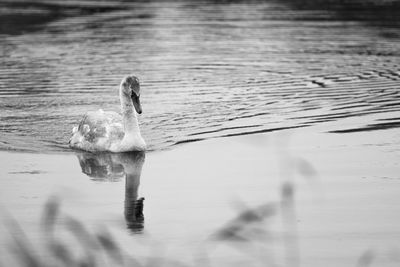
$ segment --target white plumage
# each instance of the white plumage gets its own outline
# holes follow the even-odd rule
[[[107,112],[100,110],[93,112],[89,112],[85,114],[78,126],[74,127],[72,136],[69,142],[70,147],[92,152],[101,151],[119,152],[138,151],[145,151],[146,145],[141,135],[137,117],[137,114],[142,112],[140,101],[140,87],[138,79],[134,76],[128,76],[122,80],[119,93],[120,97],[122,115],[115,112]]]

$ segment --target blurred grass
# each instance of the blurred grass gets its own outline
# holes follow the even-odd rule
[[[251,207],[241,203],[241,210],[230,220],[211,233],[200,251],[194,251],[193,255],[197,257],[193,263],[181,262],[176,254],[171,258],[159,255],[150,246],[151,256],[136,255],[134,246],[123,247],[113,235],[104,227],[96,231],[90,229],[81,221],[62,212],[61,201],[57,196],[50,197],[44,205],[40,224],[41,244],[36,244],[31,241],[25,231],[12,216],[6,216],[6,225],[11,237],[9,247],[12,257],[19,266],[35,267],[52,266],[86,266],[90,267],[103,266],[137,266],[141,267],[164,266],[232,266],[230,261],[224,263],[216,262],[212,255],[221,246],[234,248],[237,254],[245,255],[250,262],[248,266],[282,266],[293,267],[300,266],[300,248],[297,231],[296,200],[296,192],[295,179],[290,178],[281,182],[280,189],[280,196],[278,200]],[[293,165],[285,165],[289,168],[295,168],[295,172],[301,177],[308,178],[318,176],[312,165],[303,159],[293,158],[287,158],[286,161],[292,161]],[[376,256],[376,251],[367,248],[359,257],[354,266],[361,267],[371,266]],[[279,232],[270,225],[271,220],[281,220],[283,228]],[[284,254],[277,256],[274,251],[277,245],[282,246]],[[0,266],[14,266],[3,262],[0,258]]]
[[[239,248],[240,253],[244,253],[250,255],[255,263],[275,262],[271,259],[261,258],[252,253],[261,249],[266,250],[266,255],[271,255],[267,244],[272,240],[271,236],[273,231],[265,223],[281,215],[284,220],[294,220],[294,188],[291,184],[284,183],[282,187],[281,200],[275,203],[267,203],[254,207],[246,207],[233,218],[211,234],[205,245],[205,254],[192,265],[173,259],[156,255],[145,257],[134,253],[135,249],[130,247],[129,252],[125,251],[116,239],[106,228],[96,231],[92,231],[81,221],[62,212],[60,199],[52,196],[44,205],[40,227],[43,244],[34,244],[15,219],[9,216],[7,220],[7,227],[11,236],[11,243],[9,247],[13,256],[20,266],[94,266],[204,266],[205,259],[209,259],[209,264],[214,266],[213,259],[207,255],[217,246],[226,246]],[[281,235],[288,235],[287,244],[288,253],[292,254],[297,250],[293,246],[296,237],[295,230],[292,226],[296,221],[286,223],[290,228]],[[289,262],[289,266],[298,266],[297,257],[295,262]],[[249,249],[241,249],[243,245]]]
[[[295,182],[297,177],[308,178],[315,178],[317,173],[312,165],[306,160],[292,156],[283,149],[280,154],[282,162],[281,168],[285,168],[280,190],[280,197],[277,201],[265,203],[255,206],[247,206],[242,202],[241,209],[229,222],[224,223],[212,233],[208,234],[209,238],[205,240],[202,251],[193,251],[193,255],[198,257],[191,265],[182,262],[173,256],[172,258],[162,257],[149,248],[152,255],[147,257],[139,254],[135,254],[135,247],[129,247],[129,253],[105,227],[95,231],[91,229],[80,220],[62,212],[61,201],[57,196],[50,197],[44,205],[40,225],[40,244],[34,244],[15,219],[10,216],[7,217],[6,226],[9,230],[11,237],[10,251],[19,266],[159,266],[215,266],[214,258],[210,256],[217,248],[222,246],[236,249],[239,254],[244,255],[251,259],[253,265],[265,265],[270,266],[283,259],[277,259],[273,252],[276,242],[280,242],[284,251],[284,266],[293,267],[300,265],[300,253],[297,239],[295,195],[296,191]],[[134,210],[137,223],[143,224],[143,198],[139,198],[136,202]],[[141,157],[134,157],[123,169],[141,166],[145,158]],[[270,227],[273,220],[280,220],[284,229],[280,232]],[[140,167],[138,172],[133,172],[140,178]],[[97,162],[92,166],[104,166]],[[263,255],[259,255],[258,251],[263,251]],[[366,261],[361,259],[361,266]],[[109,159],[110,164],[115,162]],[[128,174],[125,178],[129,181]],[[90,156],[84,159],[92,159]],[[87,162],[93,163],[93,159]],[[133,191],[137,192],[137,186]],[[219,261],[218,266],[222,265]]]

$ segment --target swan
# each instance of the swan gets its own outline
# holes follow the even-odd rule
[[[122,116],[115,112],[106,111],[100,110],[92,112],[87,112],[82,119],[78,126],[74,127],[72,131],[72,136],[69,141],[69,147],[92,152],[108,151],[111,152],[146,151],[146,145],[141,135],[137,115],[142,113],[142,109],[140,101],[140,85],[137,77],[132,75],[124,78],[121,82],[119,92],[121,106]]]

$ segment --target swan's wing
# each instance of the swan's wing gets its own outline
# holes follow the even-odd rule
[[[90,151],[103,150],[108,150],[112,143],[120,141],[124,135],[124,131],[122,123],[122,117],[118,113],[112,112],[106,112],[99,110],[100,111],[86,113],[77,127],[75,127],[73,131],[73,135],[70,141],[70,146]]]
[[[123,136],[124,131],[123,130],[122,119],[120,115],[114,112],[105,112],[101,110],[95,112],[88,112],[84,117],[80,123],[78,127],[78,131],[89,141],[93,141],[100,138],[111,138],[109,137],[116,138],[120,134]]]

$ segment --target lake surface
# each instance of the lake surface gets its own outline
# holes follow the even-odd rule
[[[67,145],[72,128],[86,111],[99,109],[119,111],[119,102],[117,90],[122,77],[133,73],[141,79],[143,112],[140,117],[142,132],[151,150],[163,149],[179,143],[217,137],[270,131],[294,127],[300,127],[355,116],[360,118],[358,125],[337,131],[372,130],[399,126],[400,97],[399,93],[400,61],[399,4],[395,1],[368,1],[364,4],[336,5],[334,0],[327,4],[321,1],[253,1],[249,3],[238,1],[163,1],[159,2],[77,1],[34,2],[27,5],[22,1],[2,1],[0,5],[2,25],[0,35],[1,50],[0,81],[0,150],[44,152],[69,152]],[[386,113],[379,121],[362,121],[365,114]]]
[[[91,266],[116,266],[103,261],[107,252],[113,252],[112,245],[100,250],[95,240],[107,228],[116,241],[118,250],[143,264],[125,264],[121,266],[245,266],[364,267],[369,266],[394,267],[400,264],[400,208],[399,204],[400,186],[400,141],[397,129],[341,134],[320,133],[335,129],[342,123],[330,122],[324,125],[264,134],[215,139],[183,145],[167,151],[139,154],[102,154],[84,153],[56,154],[0,152],[0,225],[0,263],[4,266],[21,266],[20,262],[26,262],[21,244],[15,249],[18,240],[43,262],[40,266],[75,266],[68,261],[97,262]],[[43,209],[55,196],[62,208],[48,212],[48,221],[54,221],[54,226],[44,223]],[[141,197],[146,198],[142,203],[142,214],[137,214]],[[351,125],[355,118],[346,118],[346,124]],[[368,119],[379,119],[378,115]]]
[[[77,235],[81,245],[91,239],[79,239],[82,229],[95,233],[102,227],[110,230],[125,254],[138,258],[146,266],[237,266],[391,266],[400,266],[399,163],[400,89],[400,1],[329,1],[315,0],[248,1],[24,1],[0,0],[0,256],[0,265],[13,266],[16,261],[25,259],[19,250],[9,250],[26,235],[47,265],[54,266],[48,261],[52,246],[51,227],[44,227],[43,207],[52,194],[62,200],[61,213],[55,227],[61,245]],[[135,74],[141,80],[143,113],[140,117],[142,133],[151,151],[145,155],[137,154],[95,154],[72,151],[67,144],[73,127],[87,111],[101,109],[119,111],[118,87],[121,80],[127,74]],[[91,255],[93,247],[71,245],[85,255]],[[17,223],[7,224],[9,218],[15,218],[22,230],[16,231]],[[143,214],[137,213],[142,204]],[[166,259],[184,262],[179,264]]]

